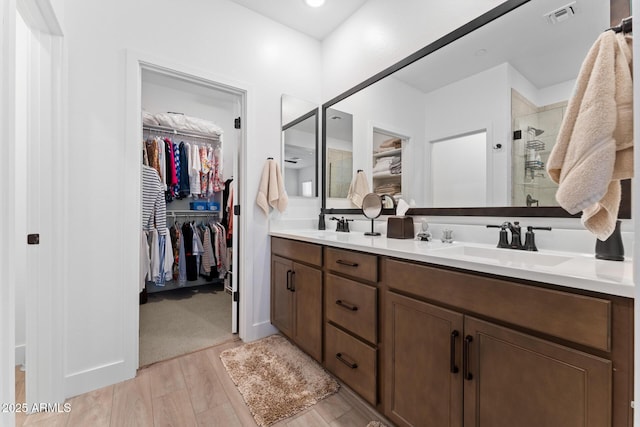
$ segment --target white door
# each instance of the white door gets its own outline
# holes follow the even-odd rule
[[[62,32],[54,10],[44,7],[44,3],[31,0],[19,0],[17,5],[21,44],[19,57],[24,67],[19,101],[16,105],[21,107],[20,120],[23,147],[16,148],[16,184],[16,190],[25,193],[15,199],[18,209],[15,213],[20,230],[16,238],[16,252],[25,258],[16,262],[16,286],[22,286],[17,295],[24,295],[24,315],[17,319],[25,327],[26,401],[30,410],[37,404],[60,403],[64,401],[63,382],[63,341],[64,251],[66,228],[64,212],[66,188],[63,174],[66,162],[63,133],[63,43]]]

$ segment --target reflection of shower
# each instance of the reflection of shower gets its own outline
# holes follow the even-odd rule
[[[526,131],[534,136],[538,136],[545,132],[543,131],[545,130],[538,129],[531,126],[530,125]]]
[[[525,153],[525,177],[529,174],[532,181],[535,177],[537,171],[544,169],[544,162],[542,162],[539,152],[545,149],[545,145],[543,141],[536,138],[545,131],[528,125],[527,132],[527,139],[525,145],[526,152]]]

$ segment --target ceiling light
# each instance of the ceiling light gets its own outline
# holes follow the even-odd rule
[[[305,2],[308,6],[316,8],[322,6],[325,2],[325,0],[305,0]]]

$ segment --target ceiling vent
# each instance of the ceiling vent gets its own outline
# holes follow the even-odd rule
[[[544,15],[547,19],[550,24],[556,24],[567,20],[573,17],[577,12],[576,1],[566,5]]]

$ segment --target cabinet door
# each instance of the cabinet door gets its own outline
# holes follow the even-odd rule
[[[296,263],[293,263],[292,289],[294,296],[294,340],[300,347],[317,360],[321,362],[322,358],[322,274],[320,270]]]
[[[612,366],[610,361],[473,318],[465,317],[465,355],[468,359],[468,364],[465,368],[464,395],[465,402],[464,417],[465,426],[494,427],[528,427],[551,426],[574,427],[602,427],[611,425],[611,391]]]
[[[433,427],[462,426],[462,379],[461,368],[463,315],[458,313],[389,292],[387,294],[385,320],[385,414],[395,423],[400,426],[428,426]]]
[[[293,293],[290,289],[291,276],[293,272],[293,262],[287,259],[272,255],[271,276],[271,323],[284,334],[291,338],[293,337]]]

